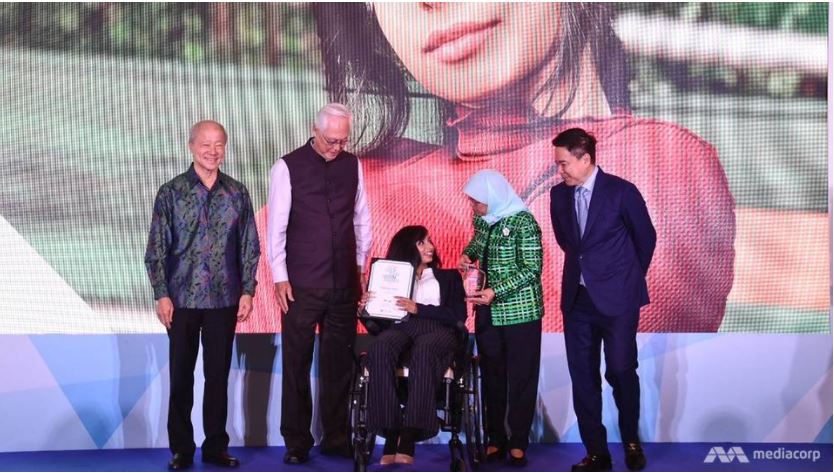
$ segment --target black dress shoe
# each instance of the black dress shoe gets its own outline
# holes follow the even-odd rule
[[[624,445],[625,451],[625,461],[627,468],[631,471],[640,471],[644,469],[646,465],[646,458],[640,443],[634,442],[636,443],[628,443]]]
[[[284,455],[283,460],[285,464],[295,465],[299,465],[304,463],[309,460],[309,453],[296,450],[288,450]]]
[[[226,467],[238,467],[240,463],[238,458],[229,455],[227,451],[225,451],[215,454],[202,454],[202,460],[204,463],[208,463],[219,466]]]
[[[173,457],[168,464],[168,469],[171,471],[178,471],[183,470],[189,467],[193,464],[193,458],[194,457],[178,453],[173,455]]]
[[[610,455],[593,454],[589,454],[580,461],[579,463],[572,465],[571,472],[595,472],[612,471],[612,464]]]

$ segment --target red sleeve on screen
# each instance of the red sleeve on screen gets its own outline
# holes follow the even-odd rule
[[[679,126],[654,119],[631,119],[613,121],[609,136],[601,136],[597,163],[605,170],[633,182],[646,200],[650,214],[658,233],[658,243],[648,277],[651,304],[642,310],[639,329],[648,332],[715,332],[720,327],[733,281],[735,223],[734,200],[730,192],[727,179],[715,148],[691,132]]]

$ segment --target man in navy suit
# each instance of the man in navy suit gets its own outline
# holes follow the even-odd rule
[[[638,435],[639,403],[640,390],[639,386],[636,336],[640,308],[649,303],[646,276],[656,244],[656,233],[641,194],[631,182],[603,172],[595,163],[596,139],[580,128],[573,128],[560,133],[552,142],[555,148],[555,162],[564,181],[551,189],[551,218],[556,240],[565,253],[561,298],[567,359],[572,382],[574,407],[581,437],[587,451],[587,457],[572,467],[572,471],[609,471],[612,466],[602,414],[600,355],[603,344],[606,364],[605,378],[611,386],[619,415],[619,427],[625,450],[626,465],[632,471],[642,470],[646,463]]]

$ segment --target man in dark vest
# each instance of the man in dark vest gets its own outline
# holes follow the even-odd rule
[[[268,255],[274,280],[277,302],[282,311],[282,399],[281,430],[287,449],[283,462],[297,465],[307,461],[314,439],[311,433],[312,407],[310,377],[316,325],[320,334],[319,361],[319,397],[323,434],[320,446],[322,454],[350,457],[350,447],[347,398],[351,380],[359,283],[371,241],[370,213],[364,191],[362,168],[356,156],[344,150],[349,138],[352,122],[352,113],[342,104],[332,103],[322,108],[316,116],[312,137],[306,144],[278,160],[271,170],[268,207]]]

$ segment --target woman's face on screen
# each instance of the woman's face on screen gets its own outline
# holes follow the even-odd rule
[[[395,52],[414,77],[430,92],[454,103],[476,102],[497,94],[506,88],[527,78],[545,62],[559,33],[560,4],[553,3],[374,3],[375,13],[382,30]]]

